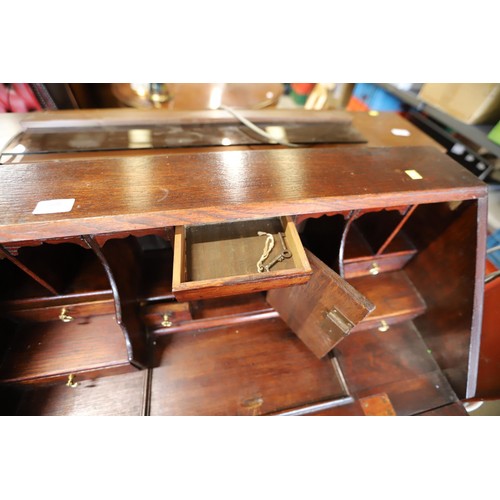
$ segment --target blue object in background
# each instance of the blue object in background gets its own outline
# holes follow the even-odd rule
[[[500,229],[491,234],[487,238],[487,250],[500,245]],[[487,254],[487,258],[496,268],[500,269],[500,249]]]
[[[369,110],[400,112],[403,108],[402,102],[394,96],[383,89],[372,83],[357,83],[354,88],[353,92],[353,96],[362,101],[371,109]]]

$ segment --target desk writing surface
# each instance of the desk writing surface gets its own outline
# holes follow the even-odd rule
[[[85,160],[54,160],[46,162],[0,166],[0,242],[17,241],[98,233],[135,230],[157,227],[259,218],[278,215],[289,215],[386,206],[388,195],[396,205],[478,198],[486,195],[486,186],[473,175],[434,148],[347,148],[302,148],[292,149],[151,155],[143,157],[98,158]],[[76,200],[71,212],[59,214],[33,215],[32,212],[39,201],[72,198]],[[417,170],[422,179],[412,180],[404,170]]]

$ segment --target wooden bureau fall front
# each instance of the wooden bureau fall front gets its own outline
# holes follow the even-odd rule
[[[486,185],[433,147],[368,148],[359,147],[240,150],[75,158],[0,165],[0,373],[2,405],[5,414],[204,415],[254,415],[289,414],[346,415],[378,413],[404,415],[453,410],[458,401],[475,395],[479,357],[486,229]],[[39,201],[74,200],[68,212],[33,213]]]

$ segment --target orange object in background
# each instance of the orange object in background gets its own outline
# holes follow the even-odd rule
[[[346,108],[346,111],[369,111],[369,107],[366,103],[359,99],[353,96],[350,99],[348,104]]]

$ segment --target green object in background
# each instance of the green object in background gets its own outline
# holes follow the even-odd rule
[[[491,141],[499,145],[500,145],[500,120],[490,132],[489,131],[488,137]]]

